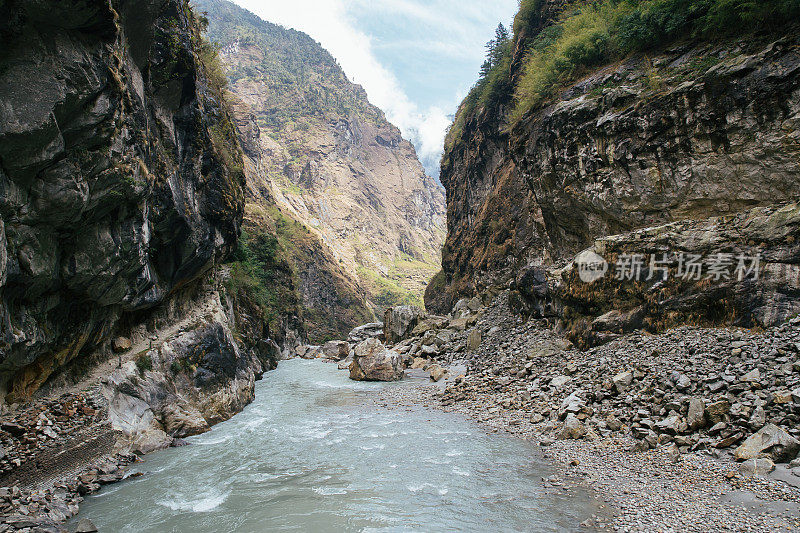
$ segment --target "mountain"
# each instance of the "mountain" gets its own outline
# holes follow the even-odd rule
[[[296,249],[297,239],[285,238],[286,252],[292,258],[298,281],[298,290],[313,341],[340,336],[375,312],[397,303],[420,303],[426,283],[439,268],[444,231],[444,196],[442,188],[425,173],[412,146],[369,100],[363,89],[349,81],[333,57],[308,35],[267,22],[232,3],[221,0],[199,0],[194,4],[208,18],[208,36],[220,47],[231,91],[237,103],[234,109],[248,159],[246,218],[252,235],[265,220],[279,216],[312,247],[302,253]],[[319,284],[320,275],[328,281]]]
[[[426,305],[433,310],[447,313],[457,300],[495,287],[512,288],[512,300],[520,311],[557,320],[579,346],[610,340],[619,332],[641,327],[654,331],[683,322],[772,326],[800,311],[798,228],[800,224],[800,146],[797,127],[800,91],[800,62],[796,2],[746,4],[718,2],[584,2],[525,0],[515,20],[512,36],[499,29],[478,82],[462,104],[448,134],[440,178],[447,191],[448,234],[443,250],[443,268],[426,290]],[[590,284],[580,281],[574,258],[586,248],[606,262],[607,276]],[[703,257],[703,277],[687,279],[678,258]],[[636,257],[640,279],[626,275],[624,259]],[[744,259],[748,268],[760,257],[760,274],[736,270]],[[716,277],[710,269],[719,260],[726,261]],[[746,26],[746,36],[735,33]]]

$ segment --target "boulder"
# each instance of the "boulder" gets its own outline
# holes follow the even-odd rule
[[[583,391],[578,389],[565,398],[560,405],[558,413],[560,419],[571,414],[578,413],[586,404],[582,397]]]
[[[450,321],[445,317],[434,315],[429,315],[428,317],[421,320],[418,323],[413,329],[411,335],[416,336],[421,336],[428,332],[441,329],[447,326]]]
[[[295,348],[295,354],[299,357],[304,358],[305,355],[309,348],[309,346],[307,345],[300,345]]]
[[[748,372],[741,377],[741,382],[752,383],[759,383],[761,380],[761,374],[758,368],[756,368],[749,372]]]
[[[762,405],[757,405],[754,410],[748,421],[748,425],[753,429],[757,430],[762,428],[766,422],[766,413]]]
[[[449,321],[448,328],[455,331],[464,331],[473,325],[477,322],[477,317],[473,316],[469,316],[465,317],[455,318]]]
[[[730,411],[731,405],[728,400],[721,400],[708,404],[705,409],[706,416],[712,424],[716,424],[725,420]]]
[[[782,390],[780,391],[776,391],[774,394],[773,400],[775,404],[779,405],[792,403],[792,393],[787,390]]]
[[[381,322],[375,322],[373,323],[367,323],[352,329],[348,335],[347,341],[353,345],[357,344],[369,338],[379,338],[383,336],[383,332],[384,324]]]
[[[402,379],[404,374],[401,362],[401,357],[397,352],[387,349],[378,339],[370,338],[358,344],[354,349],[353,360],[350,366],[350,379],[361,381],[394,381]]]
[[[690,378],[684,374],[679,374],[675,381],[675,385],[678,390],[684,391],[690,388],[692,384],[692,382]]]
[[[176,402],[178,403],[166,405],[161,413],[164,430],[169,436],[176,438],[181,438],[206,432],[211,429],[208,424],[199,411],[195,408],[182,402]]]
[[[311,345],[307,345],[305,346],[301,346],[296,349],[296,352],[298,356],[304,359],[314,359],[322,356],[321,346]]]
[[[470,315],[471,311],[469,308],[469,304],[470,300],[466,298],[461,298],[463,299],[458,300],[452,309],[451,313],[454,318],[462,318]]]
[[[705,408],[703,400],[698,398],[691,398],[689,404],[687,419],[687,424],[691,430],[696,430],[702,428],[705,424]]]
[[[561,439],[579,439],[586,435],[587,431],[585,427],[575,415],[569,414],[565,420],[563,426],[559,435]]]
[[[633,374],[630,370],[619,373],[612,378],[612,381],[618,393],[622,394],[626,391],[631,384],[633,380]]]
[[[384,316],[384,324],[383,329],[385,341],[390,344],[396,343],[408,337],[412,332],[421,319],[426,317],[426,313],[421,309],[415,306],[398,306],[386,310]]]
[[[75,533],[94,533],[98,532],[98,528],[97,528],[92,521],[87,518],[81,518],[77,525],[76,524]]]
[[[429,360],[421,357],[414,357],[412,362],[410,366],[413,369],[424,369],[429,364]]]
[[[476,313],[483,308],[483,301],[479,296],[475,296],[467,302],[467,307],[471,312]]]
[[[114,353],[120,353],[129,350],[132,346],[131,340],[128,337],[120,336],[113,339],[112,344],[112,349]]]
[[[431,381],[437,382],[447,375],[448,371],[437,364],[434,364],[427,368],[429,373]]]
[[[350,343],[343,341],[335,341],[328,341],[323,345],[321,350],[326,358],[336,361],[340,361],[344,359],[349,355],[350,349]]]
[[[789,435],[786,431],[771,423],[766,425],[760,430],[744,441],[734,452],[737,460],[747,460],[757,458],[763,454],[768,455],[776,462],[788,462],[795,458],[800,450],[800,442]]]
[[[740,464],[738,469],[740,474],[747,477],[760,476],[764,476],[775,470],[775,464],[768,458],[753,458],[755,459],[750,459]]]
[[[671,435],[676,435],[686,430],[686,424],[681,420],[680,415],[674,414],[656,423],[655,425],[658,429],[660,433],[665,433]]]
[[[641,327],[644,314],[644,308],[637,308],[631,311],[625,312],[618,310],[612,310],[594,319],[591,325],[592,331],[599,331],[621,333],[626,333],[632,331]]]
[[[482,333],[478,328],[474,328],[469,332],[467,340],[466,349],[470,351],[477,350],[481,343],[482,339]]]

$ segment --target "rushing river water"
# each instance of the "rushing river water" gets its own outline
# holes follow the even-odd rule
[[[293,360],[281,362],[277,370],[267,373],[257,385],[255,401],[233,419],[214,427],[211,432],[189,439],[192,445],[150,454],[140,466],[145,475],[108,487],[82,504],[79,517],[89,517],[102,532],[164,532],[373,531],[570,531],[595,510],[588,496],[563,493],[543,486],[541,478],[550,474],[532,445],[511,437],[487,433],[460,415],[420,409],[389,409],[373,402],[383,388],[409,386],[414,380],[388,384],[353,382],[333,365],[315,361]]]

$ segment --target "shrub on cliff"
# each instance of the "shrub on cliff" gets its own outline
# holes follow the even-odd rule
[[[529,111],[539,106],[561,86],[589,69],[621,58],[632,53],[649,49],[683,38],[711,39],[740,33],[744,27],[749,31],[780,26],[797,19],[800,14],[800,0],[598,0],[589,2],[578,2],[566,9],[555,24],[540,32],[532,41],[525,61],[523,74],[515,91],[516,104],[512,116],[512,122],[516,122]],[[517,36],[531,24],[541,24],[540,17],[528,12],[542,9],[544,4],[536,0],[522,2],[520,13],[515,21],[515,32]]]

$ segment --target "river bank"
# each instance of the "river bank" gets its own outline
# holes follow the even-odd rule
[[[63,523],[75,515],[85,497],[128,477],[129,467],[150,452],[185,444],[184,438],[209,431],[216,424],[232,417],[253,400],[256,380],[277,364],[281,349],[271,340],[244,337],[237,333],[252,326],[234,299],[220,288],[218,280],[208,280],[174,303],[152,314],[151,319],[133,329],[130,336],[114,338],[114,353],[96,353],[86,366],[55,377],[33,397],[0,410],[0,531],[65,531]],[[93,526],[84,524],[81,529],[89,532]],[[227,276],[227,269],[221,269],[219,275]]]
[[[548,324],[511,314],[504,292],[486,305],[475,301],[460,307],[455,318],[419,316],[403,323],[389,321],[389,329],[400,327],[393,346],[409,367],[403,381],[386,384],[349,381],[346,363],[324,363],[326,347],[304,350],[318,361],[293,360],[282,363],[279,386],[292,390],[282,401],[286,411],[303,398],[307,385],[329,391],[300,416],[316,420],[314,434],[325,440],[332,430],[353,431],[364,417],[346,422],[325,416],[328,408],[356,402],[372,404],[374,411],[398,411],[420,422],[440,411],[477,421],[483,434],[509,434],[529,447],[517,452],[541,464],[540,490],[566,498],[578,497],[585,512],[577,524],[582,529],[621,531],[786,531],[800,527],[800,479],[797,460],[789,461],[798,413],[793,393],[798,381],[798,319],[764,332],[729,329],[680,328],[660,335],[627,334],[608,344],[583,352],[574,349]],[[100,397],[71,392],[59,398],[38,401],[3,417],[3,434],[19,433],[0,462],[7,480],[11,472],[25,488],[0,491],[5,525],[9,531],[63,531],[65,520],[74,515],[83,499],[131,474],[150,472],[150,455],[144,464],[130,466],[140,458],[105,446],[113,434]],[[762,446],[753,460],[737,461],[737,457],[765,427],[783,437],[780,445]],[[445,453],[445,460],[480,437],[474,432]],[[415,466],[426,475],[442,466],[432,451],[428,463]],[[247,414],[229,422],[246,436],[250,430]],[[212,442],[227,431],[226,439],[236,436],[235,428],[207,433]],[[48,474],[47,466],[59,463],[60,478]],[[325,371],[308,375],[306,365]],[[187,453],[181,449],[165,451],[166,455]],[[260,394],[288,394],[283,388],[270,392]],[[340,358],[342,342],[332,351]],[[162,513],[163,504],[151,502]]]
[[[794,431],[795,405],[781,403],[781,392],[796,382],[796,357],[797,321],[766,332],[720,329],[684,328],[660,335],[630,334],[608,345],[585,352],[574,350],[551,328],[535,321],[524,322],[509,311],[502,293],[493,303],[472,315],[475,327],[449,340],[434,358],[440,365],[465,364],[468,370],[442,387],[432,385],[414,390],[388,391],[382,401],[388,405],[417,405],[466,414],[492,432],[507,432],[540,445],[544,454],[560,468],[552,483],[571,483],[589,488],[602,497],[610,513],[592,519],[593,528],[621,531],[787,531],[800,527],[800,480],[797,462],[773,465],[766,450],[759,459],[737,462],[735,454],[747,435],[770,423]],[[686,423],[688,404],[698,396],[705,406],[694,428],[679,425]],[[481,340],[474,350],[462,348],[470,336]],[[741,376],[753,377],[758,369],[758,383],[741,380]],[[764,417],[753,422],[753,414]]]

